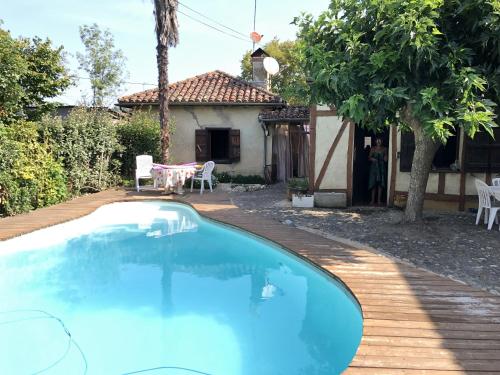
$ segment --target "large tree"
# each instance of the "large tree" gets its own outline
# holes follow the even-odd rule
[[[85,53],[77,53],[77,58],[79,62],[79,67],[89,75],[92,92],[92,106],[104,106],[112,104],[118,90],[123,83],[124,78],[126,74],[125,69],[125,58],[123,53],[120,49],[116,49],[113,36],[109,30],[101,30],[98,25],[94,24],[80,26],[80,37],[85,49]]]
[[[69,75],[64,63],[63,47],[54,47],[50,40],[42,40],[38,38],[13,38],[8,31],[4,30],[0,27],[0,123],[9,123],[22,117],[38,118],[44,113],[52,109],[52,104],[47,99],[56,97],[64,91],[71,83]]]
[[[161,134],[161,143],[162,159],[163,163],[167,163],[169,158],[170,133],[169,130],[169,110],[168,106],[169,102],[168,77],[168,49],[177,45],[179,38],[177,16],[177,0],[154,0],[154,6],[155,28],[157,40],[157,56],[158,78],[159,100],[159,107]]]
[[[299,26],[307,72],[312,78],[312,95],[314,101],[335,105],[340,115],[351,119],[359,125],[376,130],[392,124],[415,134],[415,149],[411,171],[405,221],[421,220],[426,186],[433,158],[439,146],[456,130],[463,128],[466,134],[472,138],[478,131],[492,132],[495,105],[499,103],[500,71],[500,0],[332,0],[328,10],[315,19],[307,14],[295,20]]]
[[[281,41],[275,37],[262,47],[269,55],[277,60],[280,66],[279,73],[271,77],[271,91],[278,94],[291,104],[309,104],[309,87],[307,83],[306,77],[300,52],[299,41],[289,41],[291,40]],[[241,63],[241,77],[246,80],[251,81],[252,77],[251,49],[244,54]]]

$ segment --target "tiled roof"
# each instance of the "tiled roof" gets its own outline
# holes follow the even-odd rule
[[[221,71],[216,70],[181,81],[173,83],[169,85],[169,103],[174,104],[279,104],[284,104],[283,99],[277,95]],[[128,106],[147,104],[158,104],[158,89],[154,88],[119,98],[118,104]]]
[[[260,113],[259,117],[262,121],[266,122],[287,121],[309,121],[310,115],[309,111],[309,107],[305,106],[288,106],[276,109],[268,110],[264,110]]]

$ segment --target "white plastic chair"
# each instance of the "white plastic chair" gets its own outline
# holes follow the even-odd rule
[[[207,161],[203,166],[203,168],[195,173],[191,180],[191,193],[193,190],[194,180],[199,180],[201,184],[200,193],[200,195],[203,194],[204,188],[204,181],[207,181],[209,185],[210,191],[213,192],[212,187],[212,171],[213,171],[215,167],[215,163],[212,161]]]
[[[136,189],[138,193],[140,191],[140,187],[139,180],[142,179],[153,179],[153,182],[155,189],[157,184],[156,180],[152,174],[153,162],[153,157],[150,155],[140,155],[136,157],[136,166],[135,175]]]
[[[492,185],[495,186],[500,186],[500,178],[496,178],[492,179]]]
[[[494,205],[491,198],[492,193],[489,186],[481,180],[476,179],[475,183],[478,194],[479,202],[478,211],[476,219],[476,226],[479,222],[480,218],[482,214],[483,209],[485,210],[484,215],[484,223],[488,225],[488,230],[491,230],[494,221],[498,224],[498,219],[497,214],[500,209],[500,206]]]

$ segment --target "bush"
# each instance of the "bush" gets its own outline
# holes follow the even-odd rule
[[[290,178],[288,182],[288,187],[289,189],[300,190],[308,190],[309,188],[309,182],[307,178]]]
[[[117,128],[119,142],[124,147],[119,157],[121,161],[121,174],[125,177],[133,177],[135,169],[135,160],[136,156],[145,154],[152,155],[155,162],[161,161],[160,125],[158,116],[150,112],[140,111],[135,111],[130,118],[122,122]]]
[[[242,175],[240,174],[236,175],[232,175],[226,172],[220,173],[214,173],[220,183],[224,183],[245,184],[265,184],[265,180],[262,176],[258,175]]]
[[[69,191],[73,195],[78,195],[82,193],[100,191],[117,184],[120,180],[120,161],[113,156],[123,150],[118,141],[116,127],[111,116],[107,112],[97,109],[79,108],[71,111],[67,118],[62,119],[57,116],[47,116],[40,122],[40,130],[42,141],[49,147],[56,157],[62,161],[67,178]]]
[[[212,188],[214,188],[222,181],[219,181],[217,176],[213,174],[212,179]],[[199,180],[195,180],[193,185],[194,189],[200,189],[201,187],[201,181]],[[191,178],[190,178],[185,181],[184,188],[189,189],[190,189],[191,185]],[[204,181],[204,187],[205,189],[209,189],[209,187],[208,182]]]
[[[11,215],[24,212],[41,207],[61,202],[66,199],[68,195],[65,176],[61,163],[54,159],[47,144],[38,142],[37,124],[28,122],[20,121],[6,126],[0,124],[0,214],[5,215]]]

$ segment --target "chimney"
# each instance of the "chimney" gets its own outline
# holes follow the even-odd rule
[[[269,90],[269,79],[268,74],[264,68],[263,62],[264,58],[270,56],[263,49],[259,48],[251,54],[252,72],[252,83],[257,86],[267,90]]]

